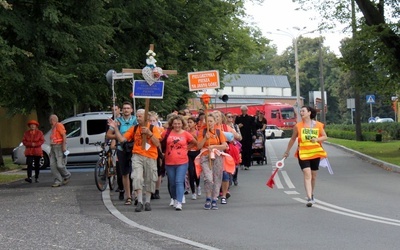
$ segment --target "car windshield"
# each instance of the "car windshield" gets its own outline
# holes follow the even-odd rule
[[[283,108],[281,109],[282,119],[294,119],[295,117],[295,113],[293,108]]]

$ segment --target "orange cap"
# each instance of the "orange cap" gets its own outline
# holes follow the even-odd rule
[[[31,120],[26,124],[29,126],[32,124],[36,124],[34,125],[39,126],[39,123],[35,120]]]

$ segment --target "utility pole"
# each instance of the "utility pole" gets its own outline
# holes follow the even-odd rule
[[[323,71],[323,66],[322,47],[322,38],[321,36],[319,51],[319,63],[320,79],[321,97],[321,105],[322,103],[321,112],[321,116],[320,121],[325,124],[326,123],[325,104],[326,103],[325,98],[324,84]]]

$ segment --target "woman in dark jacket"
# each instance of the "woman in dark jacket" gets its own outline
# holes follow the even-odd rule
[[[29,129],[24,134],[22,142],[26,148],[25,152],[27,168],[27,178],[24,180],[32,184],[32,169],[35,168],[35,182],[38,182],[39,173],[40,169],[40,160],[43,155],[42,149],[41,147],[44,142],[44,137],[43,132],[38,129],[39,124],[36,120],[32,120],[27,123]]]

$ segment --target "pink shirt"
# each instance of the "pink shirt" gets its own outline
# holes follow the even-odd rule
[[[165,164],[168,165],[179,165],[184,164],[188,162],[188,143],[189,143],[193,140],[193,136],[188,132],[184,130],[179,134],[172,130],[169,135],[167,139],[167,145],[165,155]]]

